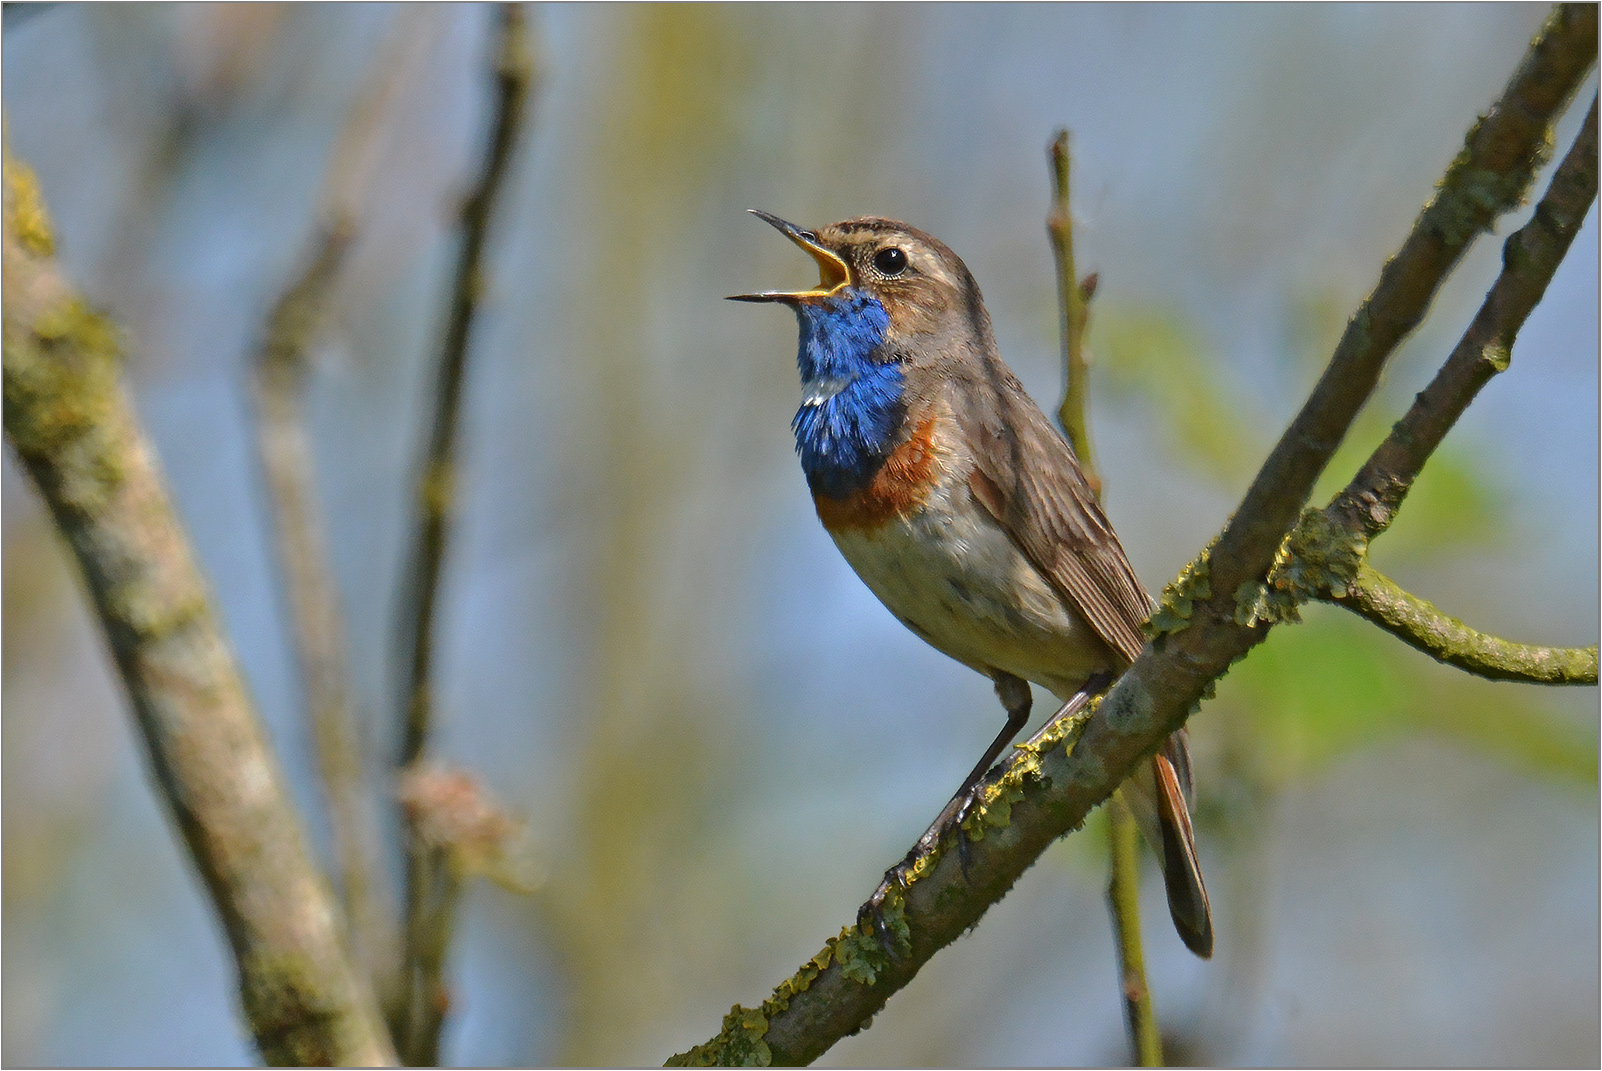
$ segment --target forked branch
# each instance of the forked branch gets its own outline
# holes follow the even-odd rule
[[[968,867],[938,847],[913,863],[905,896],[885,903],[883,915],[902,954],[892,957],[875,937],[850,924],[757,1008],[733,1008],[719,1034],[673,1061],[694,1064],[750,1062],[806,1064],[869,1020],[940,949],[970,928],[1056,838],[1077,827],[1169,733],[1178,728],[1231,665],[1265,637],[1274,620],[1237,614],[1254,604],[1283,541],[1398,342],[1421,320],[1442,281],[1476,235],[1522,200],[1549,140],[1550,128],[1596,60],[1597,9],[1589,4],[1557,7],[1493,108],[1477,123],[1411,232],[1350,324],[1318,385],[1263,467],[1222,536],[1170,585],[1153,627],[1154,638],[1084,724],[1052,725],[981,786],[981,804],[970,818]]]
[[[4,201],[4,426],[7,440],[33,480],[75,557],[127,692],[158,793],[170,810],[225,930],[236,961],[242,1008],[263,1058],[274,1064],[391,1064],[395,1058],[374,996],[348,956],[346,935],[327,881],[314,863],[280,772],[147,438],[119,378],[120,347],[115,326],[89,308],[57,271],[43,202],[27,169],[6,158]]]

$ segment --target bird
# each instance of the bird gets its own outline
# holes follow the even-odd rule
[[[931,843],[961,820],[986,772],[1028,722],[1034,683],[1055,694],[1068,712],[1102,691],[1132,662],[1146,642],[1141,628],[1153,606],[1073,452],[1000,356],[978,284],[962,260],[945,243],[905,223],[864,216],[810,230],[751,209],[816,261],[821,280],[813,289],[735,294],[730,299],[792,307],[799,324],[800,403],[792,421],[795,445],[817,515],[847,562],[890,612],[932,647],[991,679],[1007,721],[921,843]],[[1192,787],[1186,732],[1180,728],[1119,789],[1161,864],[1173,923],[1186,947],[1203,959],[1212,956],[1213,928],[1189,811]]]

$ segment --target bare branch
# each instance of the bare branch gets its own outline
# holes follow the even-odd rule
[[[1057,266],[1065,388],[1058,419],[1095,495],[1100,496],[1101,484],[1091,452],[1088,419],[1088,362],[1085,357],[1084,338],[1088,317],[1088,300],[1094,288],[1095,275],[1082,284],[1077,280],[1073,250],[1073,224],[1070,200],[1071,165],[1068,130],[1061,129],[1047,148],[1052,174],[1053,200],[1046,224]],[[1117,950],[1120,985],[1133,1057],[1139,1066],[1162,1066],[1163,1056],[1154,1003],[1146,980],[1140,928],[1138,834],[1132,816],[1119,799],[1109,808],[1109,901]]]
[[[313,862],[279,770],[159,471],[159,467],[118,377],[119,346],[113,324],[92,311],[56,271],[49,227],[32,175],[7,157],[4,202],[4,424],[7,439],[30,474],[74,554],[128,693],[157,788],[170,809],[225,929],[237,963],[242,1007],[264,1059],[277,1064],[389,1064],[395,1060],[375,1000],[347,955],[343,927],[327,882]]]
[[[1159,1067],[1165,1065],[1158,1022],[1145,972],[1139,914],[1139,834],[1134,817],[1119,795],[1109,802],[1107,813],[1111,860],[1108,902],[1113,921],[1122,996],[1126,1021],[1136,1066]]]
[[[419,929],[407,938],[418,951],[417,971],[426,978],[441,978],[452,937],[457,905],[469,878],[477,875],[498,876],[506,882],[508,845],[520,830],[520,823],[494,802],[470,773],[423,763],[408,768],[402,778],[399,796],[406,814],[408,834],[418,845],[409,863],[418,869],[413,880],[429,883],[421,901],[428,910],[407,921]],[[430,1002],[410,1024],[411,1034],[403,1044],[408,1051],[437,1047],[439,1034],[450,1005],[445,999]]]
[[[292,633],[340,870],[340,886],[360,961],[375,984],[394,975],[394,905],[375,873],[380,841],[375,810],[366,790],[360,736],[352,703],[344,619],[326,544],[326,526],[318,505],[313,453],[305,416],[305,390],[311,349],[322,330],[346,256],[359,226],[362,199],[371,171],[381,124],[420,43],[426,41],[424,21],[406,11],[400,15],[336,142],[325,185],[322,213],[309,262],[277,301],[269,317],[255,362],[254,394],[257,411],[258,446],[293,628]]]
[[[471,332],[485,287],[482,263],[491,214],[513,152],[535,76],[533,52],[521,4],[500,4],[500,24],[494,65],[497,84],[492,131],[483,167],[462,210],[462,241],[454,276],[451,303],[438,371],[431,436],[415,501],[413,554],[405,577],[402,622],[407,644],[404,733],[399,765],[407,768],[424,757],[432,716],[432,630],[453,502],[458,414]],[[411,830],[408,838],[405,939],[399,1031],[409,1064],[437,1063],[439,1034],[448,1000],[443,981],[443,950],[455,898],[451,883],[436,880],[434,852]]]
[[[501,4],[501,28],[495,61],[497,91],[492,135],[482,170],[462,209],[462,240],[453,278],[451,304],[438,367],[430,441],[415,495],[413,553],[406,575],[403,621],[405,629],[406,715],[400,766],[408,765],[424,751],[431,715],[432,628],[454,494],[456,433],[470,334],[485,289],[482,263],[491,212],[509,163],[534,77],[533,55],[521,5],[515,3]]]
[[[766,1058],[777,1064],[807,1064],[845,1035],[856,1031],[940,949],[973,926],[1054,839],[1077,827],[1196,707],[1231,664],[1263,639],[1274,620],[1237,614],[1237,590],[1246,595],[1248,609],[1309,492],[1368,396],[1389,353],[1422,316],[1442,279],[1476,234],[1523,197],[1557,117],[1596,59],[1597,13],[1593,5],[1556,8],[1495,106],[1478,122],[1410,234],[1349,326],[1319,384],[1263,468],[1221,538],[1171,584],[1153,621],[1152,640],[1082,726],[1050,725],[981,786],[982,803],[971,817],[967,870],[939,846],[913,863],[911,885],[884,913],[905,953],[892,959],[875,938],[849,925],[756,1009],[734,1008],[718,1035],[674,1062],[719,1063]]]
[[[1058,414],[1060,423],[1092,489],[1099,494],[1101,483],[1094,463],[1087,419],[1088,397],[1088,364],[1085,356],[1084,339],[1088,317],[1088,294],[1076,274],[1073,246],[1073,226],[1070,203],[1070,171],[1069,132],[1065,129],[1059,130],[1047,150],[1052,172],[1053,200],[1047,219],[1047,229],[1052,245],[1057,272],[1065,390]]]
[[[1505,241],[1502,270],[1470,326],[1440,370],[1328,510],[1353,530],[1371,539],[1387,528],[1425,463],[1480,390],[1493,376],[1509,367],[1516,336],[1543,295],[1597,195],[1598,178],[1597,103],[1594,99],[1584,124],[1529,221]]]

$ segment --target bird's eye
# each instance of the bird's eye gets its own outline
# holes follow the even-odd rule
[[[886,276],[896,276],[903,272],[908,266],[907,256],[902,249],[895,247],[888,247],[875,254],[873,261],[875,268],[882,274]]]

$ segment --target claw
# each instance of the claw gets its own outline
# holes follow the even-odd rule
[[[976,805],[980,786],[976,784],[966,788],[953,797],[904,858],[886,871],[874,893],[859,909],[857,919],[858,928],[868,925],[886,954],[897,957],[897,942],[884,915],[884,903],[893,888],[905,893],[910,887],[909,876],[919,862],[938,851],[942,840],[950,833],[955,833],[958,859],[965,882],[970,882],[971,843],[963,824]]]
[[[865,923],[870,925],[874,935],[885,952],[893,958],[897,953],[897,943],[884,916],[884,903],[893,887],[905,892],[908,887],[907,875],[917,855],[916,848],[900,862],[888,869],[872,896],[858,909],[858,929]]]
[[[959,797],[960,803],[951,814],[950,827],[955,834],[958,860],[965,883],[971,884],[970,868],[972,851],[970,838],[965,827],[965,822],[975,803],[978,790],[977,785]]]

